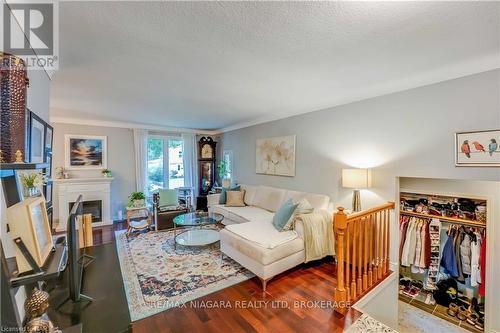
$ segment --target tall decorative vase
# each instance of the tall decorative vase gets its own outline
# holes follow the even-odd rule
[[[0,148],[6,163],[13,163],[16,159],[16,152],[19,151],[23,153],[25,162],[28,162],[28,156],[25,151],[26,145],[26,101],[28,80],[26,66],[22,59],[10,54],[0,52],[0,85],[1,95],[0,116],[1,120],[0,135]]]

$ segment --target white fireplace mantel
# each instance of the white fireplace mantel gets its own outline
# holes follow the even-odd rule
[[[113,179],[112,177],[96,177],[94,178],[81,178],[55,179],[54,181],[56,196],[58,202],[57,206],[58,210],[54,215],[58,217],[59,224],[57,224],[56,231],[66,231],[66,224],[69,214],[69,204],[75,201],[81,193],[84,201],[102,200],[102,221],[92,223],[93,227],[112,224],[111,213],[111,183]]]
[[[114,178],[112,177],[94,177],[92,178],[78,178],[58,179],[54,179],[53,182],[57,184],[72,184],[93,183],[111,183]]]

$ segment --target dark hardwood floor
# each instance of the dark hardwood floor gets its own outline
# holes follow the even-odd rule
[[[316,262],[302,265],[272,279],[268,285],[266,294],[262,293],[260,281],[256,278],[246,281],[198,299],[184,307],[174,308],[132,323],[132,331],[137,333],[162,332],[313,332],[341,332],[357,319],[362,314],[352,308],[344,317],[334,311],[332,302],[334,290],[336,283],[336,268],[332,258]],[[124,223],[116,223],[112,226],[94,229],[94,245],[114,242],[114,231],[124,229]],[[213,308],[202,308],[209,306]]]

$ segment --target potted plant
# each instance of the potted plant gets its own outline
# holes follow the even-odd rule
[[[40,192],[40,188],[46,183],[45,176],[40,172],[32,172],[28,173],[20,173],[20,179],[23,186],[24,191],[24,195],[27,197],[37,196]]]
[[[112,177],[112,173],[110,169],[105,168],[105,170],[104,168],[101,172],[104,177]]]
[[[227,163],[223,160],[219,162],[218,167],[218,171],[219,179],[221,180],[222,184],[222,186],[227,188],[229,187],[231,182],[229,178],[227,176],[228,172]]]
[[[143,207],[145,204],[145,194],[142,192],[132,192],[129,197],[129,206],[136,207]]]

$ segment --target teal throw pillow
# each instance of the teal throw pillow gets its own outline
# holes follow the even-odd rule
[[[228,190],[231,191],[240,191],[241,189],[242,188],[238,185],[239,186],[235,186],[229,189],[229,188],[222,187],[222,188],[219,199],[219,204],[225,204],[227,199],[227,197],[226,193]]]
[[[159,196],[159,205],[160,207],[165,206],[176,206],[179,204],[178,197],[178,190],[176,189],[160,189],[158,190]]]
[[[283,231],[289,220],[292,216],[294,212],[298,205],[293,203],[292,199],[289,199],[277,210],[273,218],[272,222],[275,228],[279,231]]]

